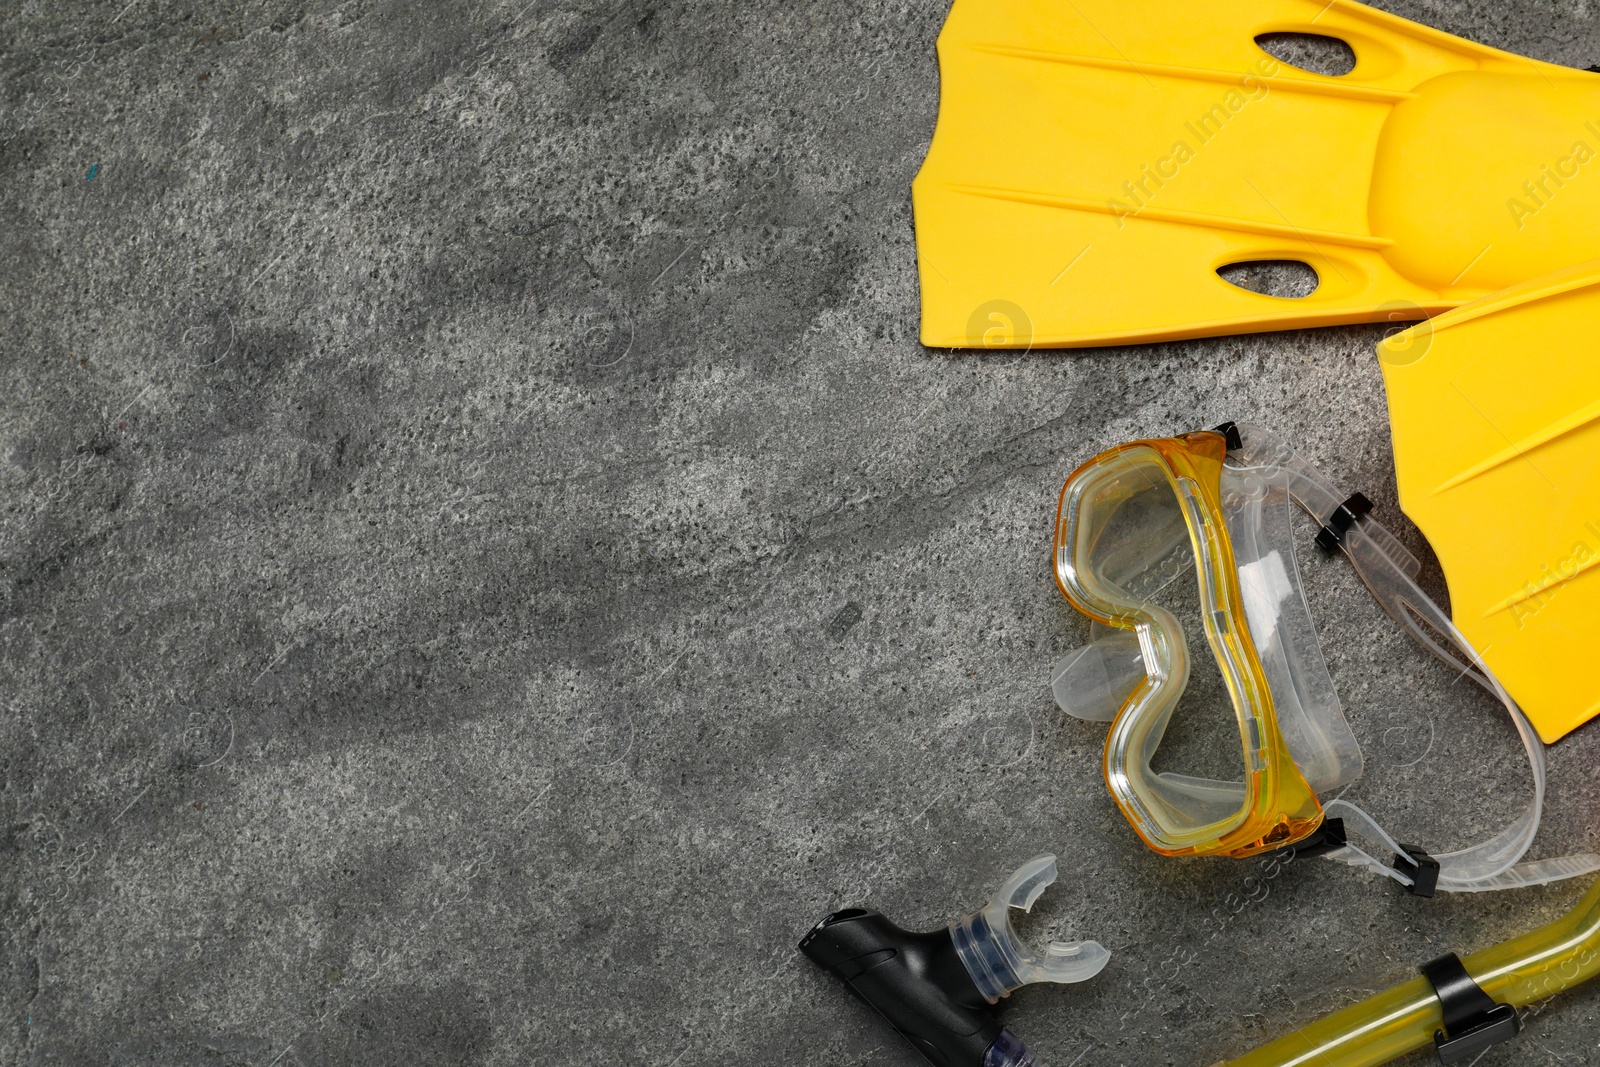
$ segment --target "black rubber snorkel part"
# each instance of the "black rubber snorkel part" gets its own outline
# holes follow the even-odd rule
[[[932,1063],[940,1067],[1020,1067],[1035,1061],[1022,1043],[1000,1025],[957,952],[949,929],[924,934],[905,931],[874,910],[847,909],[827,916],[806,934],[798,947],[805,956],[846,983],[859,996],[878,1011]]]

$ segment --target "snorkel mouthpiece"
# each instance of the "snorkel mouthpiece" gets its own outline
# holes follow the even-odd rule
[[[980,993],[992,1004],[1025,985],[1039,982],[1076,983],[1096,975],[1109,960],[1109,953],[1096,942],[1050,942],[1042,959],[1020,941],[1010,923],[1010,908],[1028,911],[1045,889],[1055,881],[1058,873],[1055,856],[1047,854],[1034,858],[1011,875],[982,910],[952,922],[949,929],[957,952]]]
[[[947,929],[926,933],[906,932],[875,911],[851,909],[833,913],[817,924],[800,943],[801,953],[848,984],[937,1067],[1036,1067],[1038,1061],[1024,1043],[996,1020],[989,1006],[1023,985],[1043,981],[1070,983],[1092,978],[1109,961],[1109,953],[1096,942],[1052,943],[1041,959],[1016,938],[1006,911],[1012,906],[1027,910],[1058,874],[1054,855],[1036,857],[1012,875],[983,910],[953,921]]]

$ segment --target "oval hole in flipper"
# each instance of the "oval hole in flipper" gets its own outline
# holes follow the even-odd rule
[[[1319,275],[1309,264],[1295,260],[1253,260],[1231,264],[1218,268],[1217,273],[1222,279],[1242,289],[1263,295],[1287,299],[1302,299],[1311,295],[1320,285]]]
[[[1349,74],[1355,67],[1357,58],[1353,48],[1344,40],[1326,35],[1295,32],[1276,32],[1257,35],[1254,40],[1260,48],[1276,59],[1295,68],[1324,76],[1337,77]]]

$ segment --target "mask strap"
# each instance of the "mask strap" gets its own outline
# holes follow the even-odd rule
[[[1276,467],[1287,474],[1290,496],[1323,527],[1317,540],[1326,550],[1342,549],[1375,599],[1403,630],[1428,652],[1472,679],[1501,701],[1520,737],[1532,771],[1533,800],[1518,818],[1490,839],[1461,850],[1431,857],[1421,849],[1396,842],[1363,809],[1340,799],[1326,805],[1325,816],[1341,816],[1394,853],[1394,862],[1386,864],[1351,844],[1327,854],[1331,858],[1370,869],[1400,882],[1418,895],[1431,896],[1433,891],[1472,892],[1544,884],[1600,870],[1600,856],[1584,853],[1553,859],[1518,863],[1535,838],[1541,817],[1546,778],[1544,746],[1514,701],[1447,615],[1415,583],[1419,562],[1385,529],[1366,514],[1372,506],[1359,494],[1347,497],[1281,439],[1254,425],[1237,426],[1239,449],[1230,452],[1230,460],[1248,466]]]

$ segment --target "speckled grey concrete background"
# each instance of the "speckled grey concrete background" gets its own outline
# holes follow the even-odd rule
[[[1274,424],[1397,519],[1373,329],[1344,329],[1065,355],[985,356],[921,349],[908,189],[936,117],[939,3],[196,2],[0,3],[0,459],[2,1063],[11,1064],[913,1064],[921,1061],[793,946],[825,911],[867,902],[910,926],[932,927],[980,904],[1005,872],[1041,850],[1060,853],[1064,877],[1037,908],[1032,931],[1098,937],[1116,957],[1092,984],[1023,990],[1005,1016],[1050,1065],[1208,1065],[1401,978],[1446,948],[1472,949],[1557,916],[1582,887],[1416,902],[1335,864],[1305,864],[1267,880],[1255,864],[1167,861],[1143,849],[1108,800],[1097,772],[1102,729],[1060,716],[1046,691],[1049,663],[1085,633],[1050,583],[1047,548],[1057,488],[1071,467],[1110,442],[1244,417]],[[1315,607],[1370,768],[1355,794],[1407,835],[1452,847],[1512,814],[1526,787],[1507,729],[1396,638],[1341,565],[1310,562]],[[1600,59],[1600,22],[1588,2],[1387,3],[1385,7],[1478,40],[1579,67]],[[1594,846],[1600,733],[1590,727],[1551,751],[1551,809],[1536,855]],[[1559,998],[1483,1065],[1599,1063],[1600,988]]]

